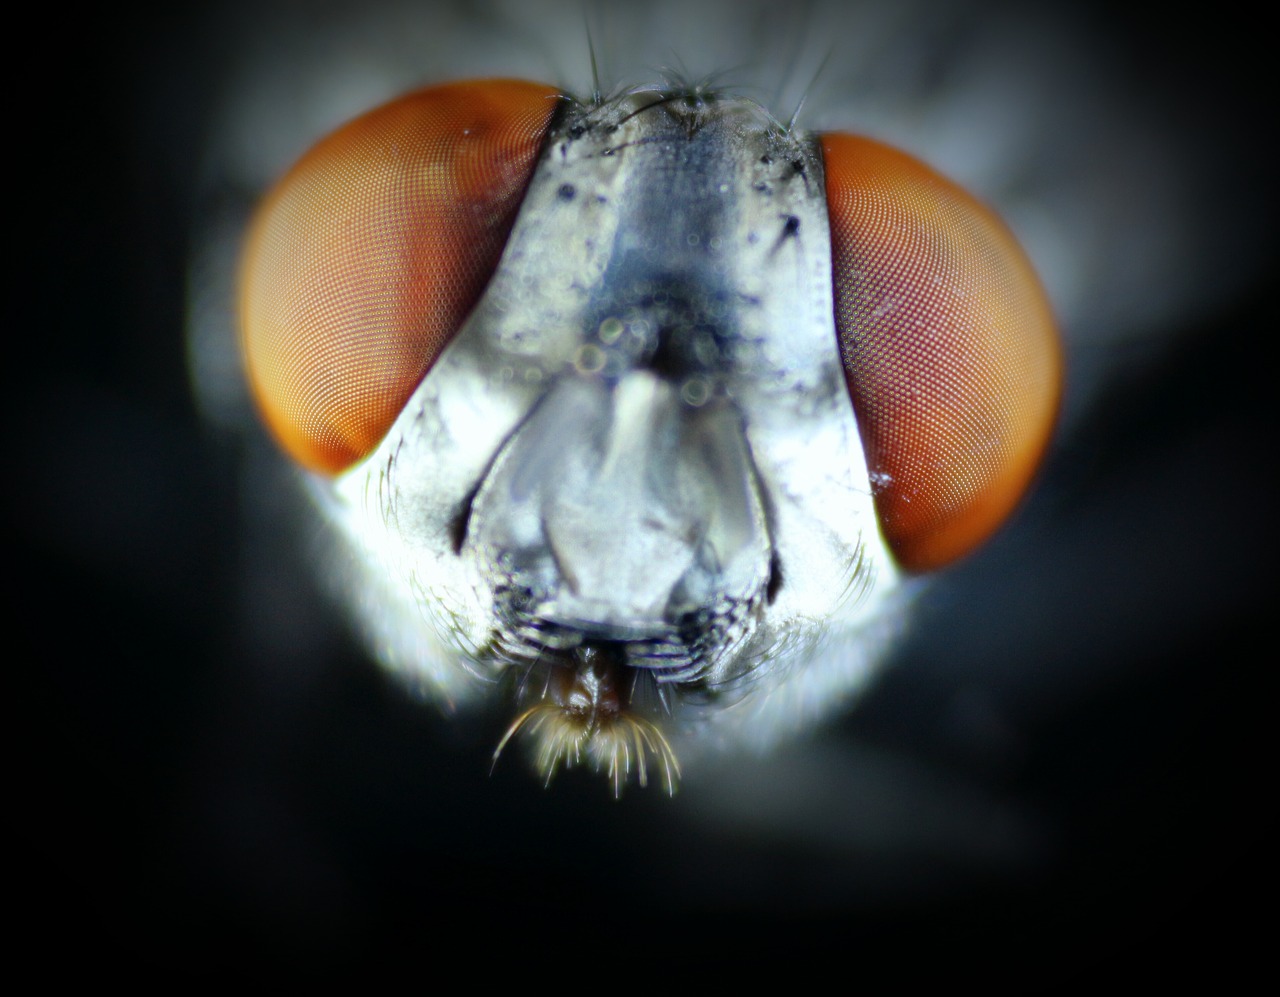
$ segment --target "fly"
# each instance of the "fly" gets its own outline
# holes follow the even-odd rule
[[[655,768],[673,792],[683,758],[704,746],[767,745],[843,704],[873,674],[896,630],[909,576],[942,567],[980,545],[1020,499],[1044,451],[1057,409],[1061,357],[1048,301],[1018,244],[988,208],[916,159],[865,138],[784,128],[753,99],[670,83],[582,103],[549,87],[512,80],[478,80],[423,89],[362,115],[317,145],[269,193],[250,231],[241,272],[241,337],[257,409],[284,451],[300,465],[351,566],[347,597],[382,662],[439,700],[464,705],[495,695],[508,697],[514,717],[499,743],[528,738],[542,778],[580,761],[606,772],[615,790]]]

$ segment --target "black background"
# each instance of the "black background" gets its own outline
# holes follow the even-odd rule
[[[567,777],[545,792],[514,758],[489,777],[490,726],[442,722],[387,681],[338,627],[299,633],[285,674],[242,629],[245,532],[235,451],[200,427],[189,392],[183,342],[185,263],[197,193],[194,177],[222,62],[234,46],[213,10],[109,12],[69,16],[31,44],[46,68],[12,90],[12,200],[31,221],[36,251],[20,246],[15,337],[33,357],[10,368],[14,570],[11,669],[21,677],[15,750],[18,897],[31,936],[134,965],[346,965],[404,956],[499,972],[504,952],[533,950],[571,971],[596,955],[666,966],[688,958],[727,970],[729,953],[752,959],[833,956],[851,965],[915,974],[967,965],[993,977],[1029,970],[1028,983],[1086,976],[1123,966],[1147,972],[1191,965],[1226,973],[1261,950],[1270,888],[1275,530],[1273,320],[1265,271],[1211,316],[1170,332],[1171,349],[1134,369],[1059,450],[1020,524],[940,586],[925,609],[938,628],[907,642],[900,665],[841,728],[842,737],[956,772],[1016,800],[1049,830],[1043,857],[1012,872],[941,875],[942,885],[907,889],[836,871],[822,891],[824,853],[779,834],[752,836],[670,819],[667,807],[692,807],[693,786],[672,802],[650,792],[610,801],[595,780]],[[1190,142],[1206,118],[1234,139],[1215,154],[1232,159],[1267,231],[1275,212],[1255,144],[1273,120],[1252,80],[1263,55],[1244,26],[1111,19],[1107,30],[1134,54],[1135,75],[1183,100]],[[1034,669],[1040,656],[1077,656],[1092,678],[1053,709],[1027,710],[1013,750],[999,763],[953,753],[940,727],[951,693],[938,658],[995,652],[1008,643],[1013,666]],[[1035,593],[1091,607],[1092,628],[1059,629],[1054,605],[1025,606],[1021,571],[1042,579]],[[965,620],[996,620],[1009,604],[1009,633],[964,633]],[[315,593],[272,591],[259,596],[315,607]],[[1254,267],[1268,241],[1242,241],[1241,267]],[[1109,616],[1108,592],[1126,593]]]

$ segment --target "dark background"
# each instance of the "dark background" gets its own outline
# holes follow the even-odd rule
[[[1270,896],[1275,528],[1273,311],[1264,267],[1275,206],[1255,141],[1275,117],[1251,79],[1263,56],[1245,25],[1106,20],[1111,40],[1134,53],[1135,76],[1180,102],[1190,144],[1208,120],[1240,179],[1223,197],[1256,196],[1258,226],[1239,242],[1240,268],[1259,274],[1209,316],[1170,331],[1159,354],[1126,357],[1126,374],[1056,452],[1040,488],[1011,531],[936,587],[896,665],[834,741],[981,790],[1031,828],[1029,850],[957,857],[930,844],[906,856],[890,841],[788,831],[785,821],[735,827],[728,806],[700,815],[697,782],[670,801],[650,791],[611,801],[597,780],[567,776],[545,791],[514,755],[488,775],[493,728],[485,719],[454,724],[408,699],[327,616],[299,566],[284,565],[254,592],[244,582],[253,551],[237,448],[201,427],[190,395],[183,344],[185,264],[197,202],[201,139],[230,50],[214,7],[178,13],[103,11],[49,27],[47,71],[15,91],[16,203],[34,217],[35,253],[18,246],[19,356],[7,395],[18,445],[12,476],[14,672],[21,676],[15,748],[18,901],[33,939],[60,938],[126,964],[247,966],[260,960],[325,967],[404,955],[462,961],[455,933],[503,965],[502,952],[531,949],[570,969],[616,950],[633,962],[822,956],[912,975],[968,964],[994,977],[1032,967],[1047,980],[1169,965],[1229,971],[1262,948]],[[954,726],[976,722],[958,676],[995,659],[1009,729],[966,740]],[[245,625],[256,599],[300,614],[288,647],[264,645]],[[1080,678],[1049,689],[1017,678],[1066,661]],[[820,782],[796,820],[857,806],[857,800],[824,798]],[[753,779],[746,760],[727,779]]]

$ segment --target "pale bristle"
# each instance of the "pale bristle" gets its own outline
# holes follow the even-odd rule
[[[516,717],[493,753],[495,762],[511,738],[521,731],[536,739],[534,765],[548,785],[561,764],[567,769],[584,762],[598,772],[606,772],[617,797],[635,769],[638,784],[643,787],[648,784],[648,758],[653,755],[660,768],[663,786],[669,795],[673,795],[681,775],[679,762],[669,742],[659,728],[649,720],[623,712],[604,719],[543,702],[531,707]]]

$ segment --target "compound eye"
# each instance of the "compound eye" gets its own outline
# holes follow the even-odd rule
[[[337,474],[369,454],[386,434],[413,391],[465,320],[497,266],[560,94],[551,88],[519,81],[487,80],[437,86],[402,97],[347,124],[314,146],[269,193],[253,221],[242,262],[240,300],[241,343],[253,393],[267,425],[285,450],[307,470]]]
[[[832,242],[836,324],[847,383],[857,416],[883,534],[898,563],[910,572],[936,569],[968,553],[990,535],[1010,513],[1030,482],[1052,433],[1061,389],[1061,351],[1049,303],[1024,253],[999,218],[963,190],[906,154],[856,135],[822,135]]]

